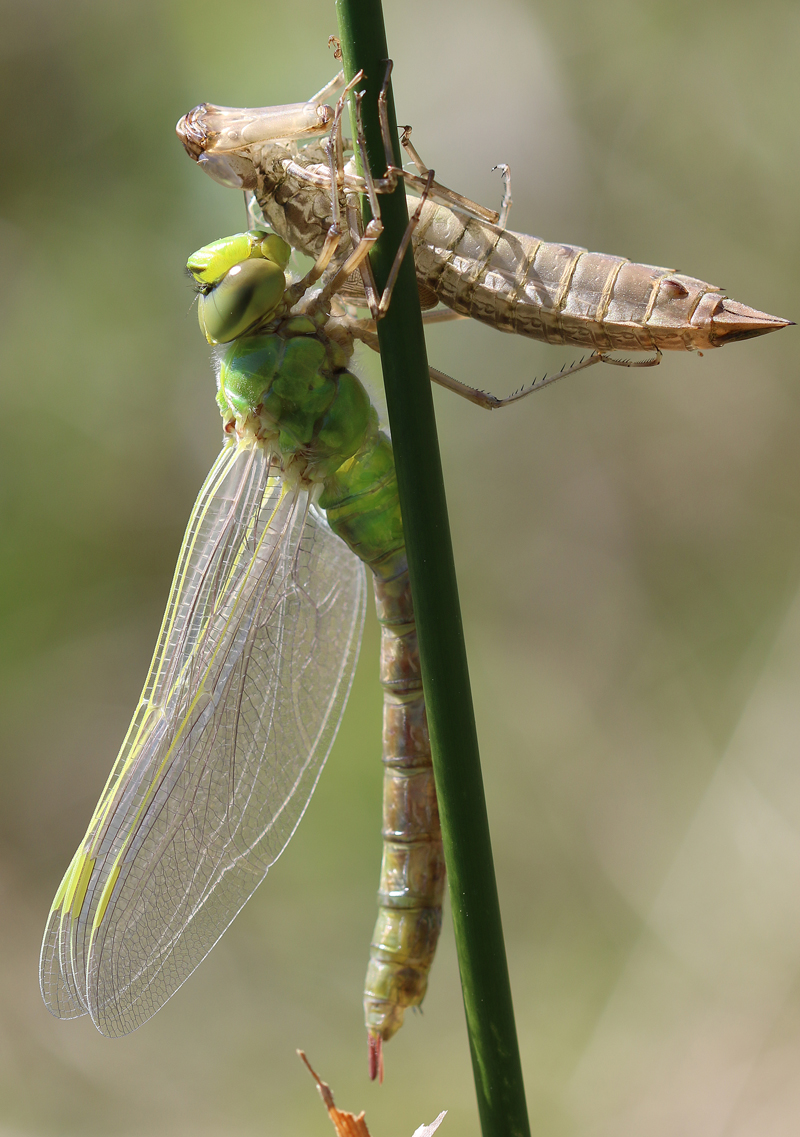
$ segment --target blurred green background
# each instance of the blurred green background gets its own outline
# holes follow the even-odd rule
[[[2,365],[4,415],[0,853],[0,1135],[232,1135],[329,1133],[329,1123],[293,1050],[302,1045],[345,1108],[366,1109],[373,1137],[405,1136],[446,1107],[445,1137],[478,1132],[451,931],[447,919],[426,1005],[388,1046],[386,1085],[368,1085],[360,1001],[380,855],[380,706],[375,619],[370,615],[352,702],[314,801],[289,851],[207,961],[157,1017],[128,1039],[106,1041],[85,1021],[54,1021],[39,1000],[35,964],[48,905],[98,795],[142,686],[184,524],[220,437],[211,373],[182,267],[190,251],[242,225],[241,197],[212,183],[184,156],[172,126],[199,101],[257,106],[305,99],[335,71],[326,42],[336,23],[331,2],[306,3],[7,0],[2,13]],[[550,1137],[787,1137],[800,1127],[800,607],[800,395],[797,329],[697,357],[667,358],[656,371],[592,370],[493,416],[437,391],[440,431],[533,1132]],[[440,180],[491,206],[500,202],[499,161],[512,166],[515,229],[680,269],[723,285],[736,300],[798,319],[800,11],[795,3],[523,2],[440,4],[386,2],[398,114]],[[431,363],[468,382],[506,393],[569,358],[543,346],[462,324],[432,330]]]

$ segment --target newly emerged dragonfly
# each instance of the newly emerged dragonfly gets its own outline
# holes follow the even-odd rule
[[[407,127],[402,140],[418,171],[415,175],[394,166],[385,110],[386,82],[380,98],[387,166],[383,178],[365,181],[343,159],[346,148],[341,139],[341,99],[335,112],[324,102],[344,84],[341,73],[307,103],[248,110],[201,104],[178,121],[177,132],[190,156],[217,181],[251,193],[272,230],[312,258],[318,255],[332,222],[333,184],[339,189],[339,209],[355,217],[354,197],[392,189],[402,177],[422,198],[418,206],[419,220],[411,235],[418,286],[423,309],[442,303],[448,310],[429,313],[431,319],[470,317],[502,330],[554,344],[567,344],[592,351],[588,359],[550,378],[550,382],[594,362],[620,362],[606,356],[611,351],[655,352],[654,364],[663,350],[705,350],[763,334],[791,323],[730,299],[716,286],[666,268],[634,263],[622,257],[592,252],[578,246],[549,242],[505,228],[511,202],[508,180],[500,213],[493,212],[436,183],[410,143]],[[472,391],[432,369],[432,377],[490,409],[511,402],[547,384],[536,380],[506,400]],[[363,306],[371,300],[358,280],[350,280],[341,296]]]
[[[139,706],[92,819],[54,900],[42,948],[41,987],[47,1007],[60,1018],[89,1014],[100,1032],[114,1037],[136,1029],[165,1003],[212,948],[290,840],[315,788],[347,700],[359,649],[365,604],[364,564],[372,573],[382,637],[381,679],[384,689],[384,846],[378,915],[365,989],[371,1075],[382,1075],[382,1044],[399,1029],[406,1007],[421,1003],[441,924],[444,864],[411,597],[391,445],[362,384],[347,368],[354,346],[347,316],[331,317],[331,299],[371,244],[368,238],[342,262],[328,267],[336,245],[335,234],[305,279],[288,286],[284,274],[291,250],[279,237],[254,230],[217,241],[194,254],[187,264],[199,288],[200,325],[218,352],[218,399],[226,442],[200,491],[186,531],[159,639]],[[327,282],[320,292],[308,293],[327,267]]]
[[[384,687],[384,849],[376,930],[364,994],[372,1075],[382,1069],[382,1044],[398,1030],[406,1007],[421,1003],[441,923],[444,866],[392,450],[360,381],[347,369],[356,337],[374,346],[374,326],[356,317],[351,302],[370,302],[374,323],[386,305],[353,284],[378,229],[341,236],[346,255],[332,263],[340,237],[339,213],[353,217],[355,195],[385,188],[392,176],[372,186],[342,171],[335,137],[325,154],[327,175],[315,182],[309,153],[289,146],[317,224],[302,236],[288,199],[262,192],[258,198],[270,222],[290,240],[253,230],[208,245],[188,261],[200,289],[201,327],[218,349],[218,400],[228,438],[197,499],[186,533],[158,643],[140,704],[87,831],[56,895],[42,948],[41,984],[46,1004],[61,1018],[88,1013],[102,1033],[118,1036],[138,1027],[165,1003],[205,956],[275,862],[299,823],[334,738],[353,678],[364,608],[364,564],[372,571],[382,635],[381,681]],[[702,282],[572,248],[521,238],[493,222],[480,222],[489,246],[468,260],[464,242],[476,240],[466,206],[428,201],[447,192],[423,176],[413,247],[418,268],[430,246],[438,280],[451,279],[474,307],[483,290],[495,297],[498,327],[523,305],[530,265],[562,263],[554,302],[530,304],[543,339],[579,343],[602,335],[589,362],[602,360],[607,346],[700,347],[758,334],[787,323],[744,308]],[[304,118],[312,135],[341,119],[342,101],[332,117],[317,100],[295,107],[222,113],[223,128],[236,134],[224,165],[255,170],[255,149],[298,134]],[[298,283],[287,285],[284,270],[293,245],[315,256],[313,269]],[[459,230],[453,247],[429,244],[438,219]],[[513,240],[532,243],[524,272]],[[495,260],[502,246],[510,274],[504,277]]]

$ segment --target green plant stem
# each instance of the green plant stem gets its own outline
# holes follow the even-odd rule
[[[378,331],[419,640],[420,653],[460,972],[483,1137],[527,1137],[529,1130],[491,846],[426,353],[412,258],[406,255],[386,317],[379,322]],[[336,0],[346,77],[364,71],[363,117],[369,163],[372,171],[382,175],[386,163],[377,110],[377,97],[386,73],[388,55],[380,0]],[[378,287],[383,288],[408,221],[403,186],[379,199],[384,232],[370,256]],[[389,104],[390,127],[397,152],[396,120],[390,91]]]

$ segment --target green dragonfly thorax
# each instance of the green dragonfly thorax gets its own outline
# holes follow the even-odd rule
[[[289,317],[270,333],[240,338],[228,347],[219,360],[217,399],[228,434],[262,444],[272,452],[286,475],[308,483],[324,482],[362,447],[367,436],[377,432],[377,415],[361,382],[341,365],[345,357],[341,346],[314,332],[296,330],[305,318]]]

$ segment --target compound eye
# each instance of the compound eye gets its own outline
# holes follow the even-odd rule
[[[257,322],[269,316],[277,307],[283,296],[286,282],[282,270],[270,260],[254,259],[235,265],[212,290],[198,298],[198,314],[201,327],[210,343],[227,343],[242,335]]]

